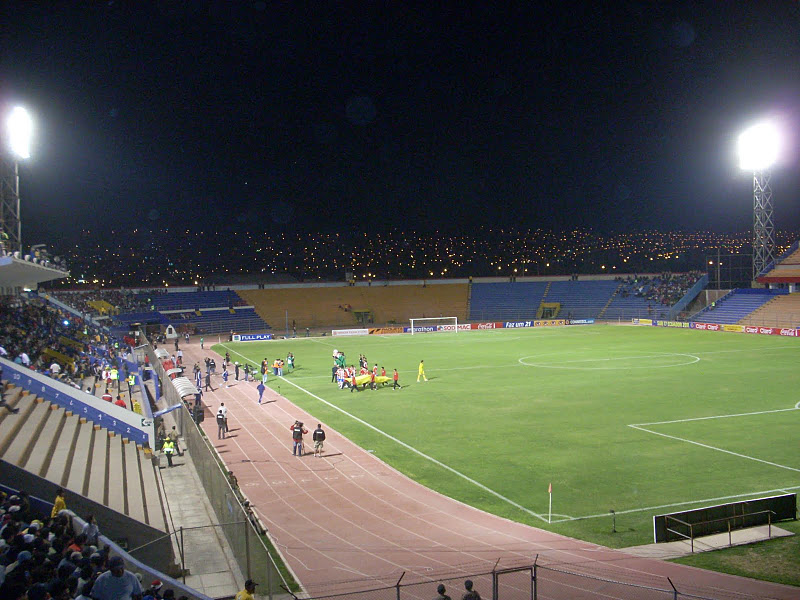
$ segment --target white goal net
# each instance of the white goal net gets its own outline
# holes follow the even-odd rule
[[[440,317],[438,318],[414,318],[410,319],[410,331],[413,336],[416,333],[425,333],[447,331],[458,332],[458,322],[457,317]]]

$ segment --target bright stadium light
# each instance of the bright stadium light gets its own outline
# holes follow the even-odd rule
[[[33,129],[33,124],[30,116],[24,108],[20,107],[15,107],[12,111],[8,119],[8,123],[9,140],[12,152],[18,157],[25,159],[30,158],[30,147]]]
[[[738,149],[741,169],[753,172],[754,215],[753,220],[753,280],[770,268],[773,262],[774,234],[772,199],[772,192],[770,184],[771,174],[769,170],[779,159],[782,143],[782,137],[777,125],[771,121],[762,121],[748,128],[738,138]]]

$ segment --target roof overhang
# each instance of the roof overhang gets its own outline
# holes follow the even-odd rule
[[[0,287],[11,288],[21,288],[36,289],[39,283],[67,277],[69,276],[69,272],[9,256],[0,256]]]

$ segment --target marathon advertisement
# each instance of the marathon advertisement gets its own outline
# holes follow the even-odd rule
[[[265,341],[274,339],[272,334],[236,334],[232,337],[234,342],[238,342]]]
[[[581,325],[594,324],[596,320],[592,319],[571,319],[567,320],[567,325]]]
[[[503,328],[505,323],[499,322],[490,322],[488,323],[473,323],[470,325],[470,329],[475,330],[487,330],[499,328]]]
[[[370,332],[370,330],[365,328],[358,328],[356,329],[348,329],[332,330],[332,336],[355,336],[368,335]]]
[[[428,333],[435,332],[438,330],[436,325],[432,325],[428,326],[416,326],[412,329],[414,333]],[[411,326],[402,328],[404,333],[411,333],[412,331]]]
[[[375,328],[369,328],[369,335],[379,335],[396,334],[403,333],[404,331],[403,327],[379,327]]]

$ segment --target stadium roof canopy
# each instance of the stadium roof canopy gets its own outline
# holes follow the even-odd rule
[[[36,289],[39,283],[70,276],[68,272],[10,256],[0,256],[0,288],[5,288],[9,291],[18,288]]]

